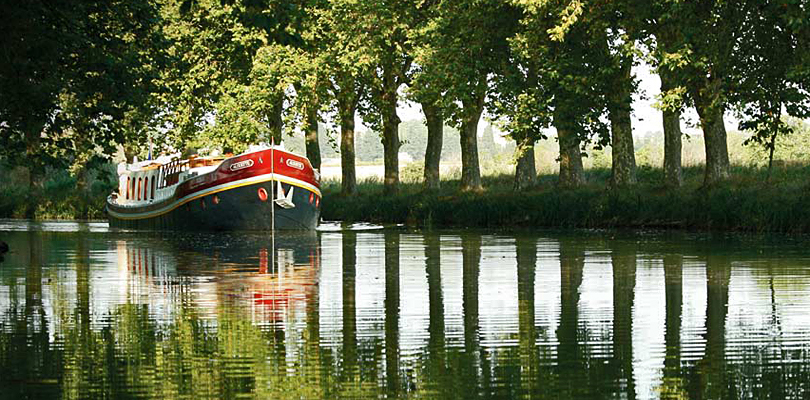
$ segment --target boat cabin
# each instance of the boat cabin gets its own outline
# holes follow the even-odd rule
[[[122,163],[118,165],[119,185],[118,191],[112,200],[119,205],[128,206],[143,206],[153,202],[158,202],[170,197],[174,194],[174,189],[181,183],[192,177],[207,173],[216,169],[226,157],[199,157],[193,156],[188,159],[180,159],[176,156],[162,157],[157,160],[147,160],[130,164]]]

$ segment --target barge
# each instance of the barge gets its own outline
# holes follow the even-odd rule
[[[111,227],[168,230],[257,230],[261,231],[284,230],[314,230],[319,223],[321,194],[318,173],[306,158],[276,147],[269,147],[230,157],[192,157],[182,160],[178,156],[161,158],[128,164],[123,163],[118,165],[119,189],[107,198],[106,210]]]

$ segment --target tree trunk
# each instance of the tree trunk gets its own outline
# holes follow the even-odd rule
[[[26,130],[25,134],[26,144],[26,161],[28,169],[29,188],[28,198],[25,210],[25,218],[34,218],[38,200],[37,194],[43,179],[45,167],[40,156],[41,139],[41,135],[45,125],[44,123],[34,121],[26,124]]]
[[[704,186],[711,186],[728,178],[730,166],[727,145],[727,135],[723,120],[724,106],[719,88],[721,81],[717,78],[712,78],[692,93],[704,136],[706,159]]]
[[[464,191],[477,191],[482,190],[477,141],[477,127],[483,110],[485,91],[481,90],[476,97],[474,102],[466,101],[462,101],[463,109],[463,115],[461,123],[460,138],[460,142],[462,161],[462,168],[461,189]]]
[[[620,74],[616,78],[616,82],[609,106],[609,118],[611,123],[612,169],[612,186],[619,187],[633,185],[637,183],[631,120],[632,85],[631,68],[631,60],[627,59],[622,62]]]
[[[582,159],[579,146],[579,139],[576,134],[568,128],[557,126],[558,139],[560,150],[559,186],[571,188],[580,186],[583,181],[583,168]]]
[[[517,162],[516,164],[514,184],[514,190],[519,191],[526,189],[535,185],[536,181],[536,172],[534,148],[534,140],[531,138],[525,138],[520,140],[516,149]]]
[[[340,144],[341,162],[342,178],[341,182],[342,194],[347,196],[356,194],[355,139],[355,103],[351,101],[339,102],[341,126],[341,140]]]
[[[768,162],[768,168],[766,180],[768,182],[770,182],[772,174],[772,170],[774,158],[775,144],[777,137],[778,131],[774,131],[771,136],[770,142],[768,146],[769,153]]]
[[[680,187],[682,183],[682,133],[680,127],[680,107],[676,110],[662,110],[664,137],[664,186],[669,187]],[[656,39],[660,44],[660,48],[665,55],[678,51],[677,39],[681,35],[672,24],[664,24],[661,30],[655,34]],[[662,64],[658,71],[661,82],[661,92],[665,93],[678,87],[678,73],[683,74],[683,71],[675,70],[663,63],[663,54],[659,60]]]
[[[682,133],[680,127],[680,110],[663,110],[664,152],[664,185],[667,187],[680,187],[682,183]],[[672,72],[662,69],[659,73],[661,81],[661,93],[674,89],[676,84],[673,81]]]
[[[78,211],[79,213],[78,218],[87,219],[89,215],[89,210],[90,206],[87,201],[89,197],[89,191],[87,179],[87,162],[82,162],[73,172],[75,175],[76,180],[75,191],[79,198]]]
[[[425,155],[424,172],[424,188],[430,190],[439,189],[440,185],[440,163],[443,140],[443,127],[444,123],[442,110],[432,104],[426,103],[422,103],[422,108],[425,115],[428,132],[428,137]]]
[[[398,153],[400,146],[400,141],[398,135],[398,126],[401,121],[396,112],[396,99],[392,104],[387,104],[383,113],[383,136],[382,141],[384,153],[384,193],[391,194],[398,192],[399,176]]]
[[[306,155],[315,170],[320,170],[321,164],[321,159],[318,134],[318,115],[316,106],[313,103],[307,106],[305,118],[306,118],[304,133],[305,133],[305,139]]]

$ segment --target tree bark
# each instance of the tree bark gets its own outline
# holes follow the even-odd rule
[[[306,155],[315,170],[320,170],[321,164],[321,159],[318,134],[318,115],[316,106],[313,103],[307,106],[305,118],[306,118],[304,133],[305,133],[305,139]]]
[[[514,190],[519,191],[526,189],[535,185],[536,181],[536,170],[534,148],[534,139],[530,138],[523,138],[518,143],[516,150],[517,161],[515,171]]]
[[[706,159],[704,186],[711,186],[728,178],[730,165],[727,146],[727,135],[723,119],[725,104],[721,101],[720,83],[719,78],[709,78],[704,80],[703,84],[692,91],[704,136]]]
[[[462,101],[463,111],[460,134],[460,142],[462,161],[462,168],[461,189],[464,191],[477,191],[482,190],[477,141],[477,127],[483,110],[485,90],[480,90],[473,101]]]
[[[572,188],[580,186],[583,181],[583,167],[581,154],[579,146],[579,139],[575,132],[566,127],[557,126],[560,155],[559,186],[563,187]]]
[[[680,187],[682,183],[682,133],[680,127],[680,108],[676,110],[662,110],[664,137],[664,187]],[[680,36],[678,30],[672,25],[666,24],[654,35],[660,44],[660,50],[667,54],[677,51],[676,38]],[[663,64],[663,55],[659,55],[661,64],[658,71],[661,82],[661,92],[665,93],[678,87],[678,70],[673,70],[671,66]]]
[[[384,194],[393,194],[398,191],[399,181],[399,175],[398,152],[401,144],[398,135],[398,126],[401,121],[396,112],[398,96],[397,90],[398,84],[393,70],[394,66],[389,66],[384,68],[382,78],[382,86],[380,91],[382,126],[382,140],[384,155]]]
[[[664,152],[664,185],[667,187],[680,187],[682,183],[682,133],[680,127],[680,110],[663,110]],[[662,69],[659,74],[661,81],[661,93],[671,90],[675,88],[674,78],[669,70]]]
[[[424,176],[424,188],[430,190],[440,189],[440,163],[443,140],[443,130],[444,122],[442,110],[431,103],[422,103],[422,108],[425,115],[428,132],[428,137],[425,155]]]
[[[619,187],[633,185],[637,183],[631,120],[632,85],[631,68],[631,60],[622,60],[621,69],[614,86],[614,93],[610,95],[609,110],[609,117],[611,124],[612,168],[612,186]]]
[[[341,123],[341,140],[340,145],[342,178],[341,182],[342,194],[347,196],[356,194],[355,137],[355,119],[356,103],[353,101],[339,101],[339,111]]]
[[[384,113],[383,124],[383,136],[382,141],[384,153],[384,193],[391,194],[398,192],[399,178],[398,152],[400,145],[398,134],[398,126],[401,121],[396,112],[396,108],[387,107],[387,109]]]

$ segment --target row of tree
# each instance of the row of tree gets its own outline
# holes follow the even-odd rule
[[[148,140],[178,149],[194,142],[238,151],[249,143],[282,139],[284,133],[305,135],[307,157],[319,168],[318,122],[330,120],[339,126],[343,193],[355,194],[355,118],[359,115],[365,124],[380,134],[384,155],[386,192],[396,192],[399,180],[398,154],[400,146],[398,104],[405,100],[420,104],[428,127],[424,175],[427,188],[438,188],[444,124],[459,128],[463,190],[481,189],[477,130],[484,111],[517,143],[515,186],[519,189],[533,185],[536,174],[533,147],[553,126],[559,143],[560,186],[573,187],[582,183],[582,149],[589,144],[612,147],[612,184],[619,187],[636,183],[631,119],[632,99],[638,88],[631,68],[642,61],[652,64],[662,80],[660,104],[665,130],[664,184],[677,187],[681,182],[681,148],[680,113],[687,107],[695,107],[705,139],[707,186],[727,178],[730,169],[723,114],[734,110],[753,141],[773,150],[777,138],[791,129],[782,116],[810,117],[810,0],[449,0],[151,0],[81,1],[53,4],[44,0],[6,3],[9,14],[0,44],[4,59],[0,66],[0,156],[40,172],[44,164],[67,163],[81,167],[112,153],[120,144],[133,153]]]

